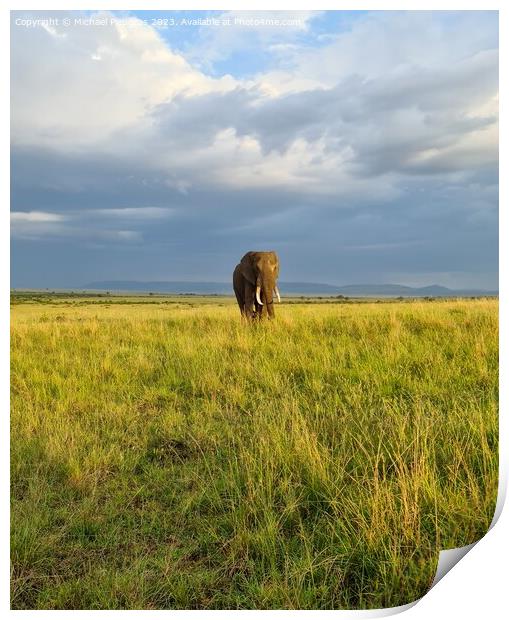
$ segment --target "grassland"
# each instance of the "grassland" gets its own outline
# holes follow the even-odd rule
[[[12,307],[11,508],[12,608],[288,608],[311,609],[383,607],[404,604],[425,594],[435,573],[438,549],[465,545],[479,539],[489,527],[496,501],[498,457],[498,306],[496,300],[319,304],[281,304],[276,322],[247,326],[240,323],[236,306],[228,299],[49,297],[45,300],[17,297]]]

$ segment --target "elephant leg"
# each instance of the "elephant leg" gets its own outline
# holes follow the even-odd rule
[[[233,288],[242,317],[245,315],[245,280],[241,272],[240,265],[237,265],[234,271],[233,276]]]
[[[260,321],[263,315],[263,305],[258,304],[255,298],[255,317]]]
[[[249,318],[253,318],[256,310],[255,305],[255,289],[252,284],[246,281],[245,285],[244,296],[244,312],[245,316]]]
[[[236,288],[234,290],[237,301],[241,314],[244,315],[244,304],[243,293]]]

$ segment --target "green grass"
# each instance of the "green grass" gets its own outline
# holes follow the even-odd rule
[[[108,304],[51,302],[42,304],[29,300],[12,307],[11,509],[12,608],[291,608],[302,609],[371,608],[404,604],[424,595],[434,576],[439,549],[469,544],[486,533],[496,504],[498,460],[498,304],[496,300],[386,303],[281,305],[276,322],[245,326],[231,300],[126,303],[126,298],[110,299]]]

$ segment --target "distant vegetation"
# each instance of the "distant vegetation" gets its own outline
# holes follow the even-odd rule
[[[193,304],[225,304],[237,306],[233,293],[229,295],[184,293],[175,294],[169,293],[125,293],[115,292],[93,293],[82,291],[72,293],[65,291],[60,292],[30,291],[16,290],[11,292],[11,305],[22,304],[61,304],[65,305],[116,304]],[[332,296],[315,296],[298,295],[283,297],[284,305],[303,303],[307,304],[334,303],[384,303],[426,301],[446,302],[455,299],[465,299],[461,297],[400,297],[395,298],[389,297],[374,298],[368,297],[349,297],[341,294]],[[491,299],[491,296],[473,296],[469,299]]]
[[[427,297],[460,297],[483,296],[497,296],[499,291],[490,291],[475,289],[454,290],[440,285],[433,285],[421,287],[414,287],[397,284],[352,284],[339,286],[325,283],[280,281],[278,286],[283,295],[328,296],[344,295],[350,297]],[[232,291],[232,282],[147,281],[117,280],[113,281],[105,281],[91,282],[80,288],[91,291],[108,291],[148,293],[211,295],[209,294],[230,295]]]
[[[401,605],[424,595],[434,576],[439,550],[469,544],[484,535],[493,515],[497,492],[498,442],[498,300],[354,302],[340,298],[311,303],[305,299],[284,300],[273,323],[244,325],[232,298],[32,294],[14,294],[12,310],[11,511],[12,605],[14,609],[294,608],[303,609],[372,608]]]

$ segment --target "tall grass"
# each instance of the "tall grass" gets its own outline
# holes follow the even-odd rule
[[[276,322],[245,326],[233,305],[116,304],[114,298],[109,305],[22,304],[13,306],[11,448],[12,510],[12,607],[17,608],[364,608],[401,605],[422,596],[432,582],[440,549],[469,544],[487,532],[496,501],[498,436],[497,419],[498,355],[496,300],[335,305],[281,305]]]

